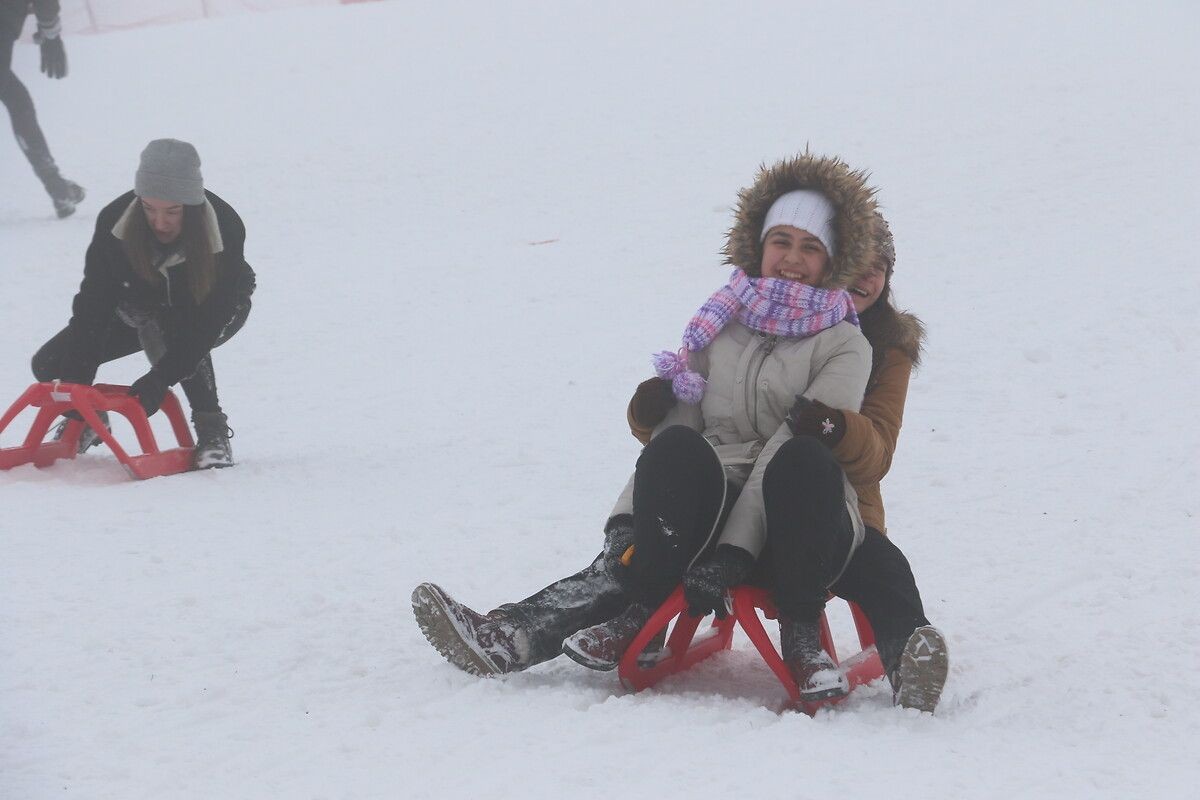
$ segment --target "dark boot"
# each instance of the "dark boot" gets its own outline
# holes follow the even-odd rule
[[[798,687],[801,701],[812,702],[842,697],[849,693],[849,684],[844,674],[821,645],[819,622],[802,622],[781,616],[779,620],[782,657]]]
[[[61,177],[47,184],[47,191],[51,198],[58,218],[66,218],[74,213],[78,204],[82,202],[85,197],[85,190],[77,184]]]
[[[900,655],[896,667],[887,673],[893,687],[895,704],[907,708],[914,708],[924,712],[933,713],[944,687],[948,672],[948,649],[944,638],[936,628],[926,625],[917,628],[908,639]]]
[[[433,647],[453,665],[471,674],[488,677],[524,669],[528,664],[528,638],[518,626],[501,616],[483,615],[456,601],[437,585],[422,582],[413,592],[411,598],[414,615],[424,635]]]
[[[628,602],[621,585],[606,569],[603,554],[583,570],[553,583],[521,601],[502,605],[488,614],[490,618],[510,620],[523,631],[527,639],[527,651],[520,670],[550,660],[561,654],[563,639],[582,629],[611,618],[621,610]]]
[[[197,442],[193,457],[193,462],[196,469],[220,468],[232,466],[233,462],[230,440],[234,432],[228,428],[226,414],[219,412],[193,412],[192,414],[193,424],[196,430]]]
[[[593,670],[608,671],[617,667],[629,646],[653,613],[652,609],[640,603],[632,603],[620,615],[608,621],[584,629],[566,638],[562,645],[562,652],[580,664]]]
[[[76,449],[76,454],[81,454],[102,441],[99,434],[89,425],[85,424],[80,434]],[[52,439],[57,442],[62,438],[71,419],[63,418],[55,427],[52,432]],[[111,432],[111,428],[107,411],[101,410],[96,413],[107,430]]]

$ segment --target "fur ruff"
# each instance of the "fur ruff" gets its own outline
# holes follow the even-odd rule
[[[846,288],[869,269],[878,255],[873,229],[876,213],[875,190],[867,185],[867,172],[852,170],[842,159],[806,153],[768,167],[763,165],[753,185],[740,192],[733,226],[728,233],[723,253],[727,264],[741,268],[751,277],[759,277],[762,258],[761,228],[772,203],[783,194],[798,189],[813,189],[821,192],[831,201],[836,210],[833,224],[836,240],[831,273],[823,288]]]

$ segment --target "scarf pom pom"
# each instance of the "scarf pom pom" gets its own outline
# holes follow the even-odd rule
[[[698,373],[684,370],[672,378],[672,389],[675,396],[683,403],[693,405],[699,403],[703,396],[706,384],[705,379]]]
[[[661,351],[652,355],[652,362],[657,376],[667,380],[672,380],[678,375],[686,370],[687,366],[686,359],[677,353],[669,351]]]

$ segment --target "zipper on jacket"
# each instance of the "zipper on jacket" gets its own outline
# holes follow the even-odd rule
[[[762,368],[767,358],[773,350],[777,343],[778,337],[774,335],[759,334],[760,342],[756,347],[761,350],[761,354],[755,353],[756,358],[761,355],[753,369],[753,379],[747,381],[747,404],[749,420],[752,428],[756,435],[762,438],[763,434],[758,430],[757,423],[758,394],[759,390],[758,383]]]

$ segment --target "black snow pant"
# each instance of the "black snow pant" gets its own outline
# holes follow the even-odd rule
[[[54,195],[61,193],[63,181],[38,122],[34,105],[28,90],[12,70],[12,60],[14,41],[5,37],[0,40],[0,99],[7,108],[16,140],[49,194]]]
[[[910,565],[898,547],[877,530],[867,527],[863,541],[846,563],[853,536],[852,523],[844,502],[843,472],[828,449],[813,437],[797,437],[780,449],[766,471],[764,489],[768,523],[768,541],[758,565],[765,573],[782,616],[808,621],[815,620],[823,610],[826,586],[831,593],[860,605],[874,630],[880,658],[889,673],[895,669],[907,638],[917,627],[928,624]]]
[[[655,436],[644,448],[636,464],[633,490],[634,554],[631,564],[631,593],[636,601],[653,608],[661,604],[679,583],[689,566],[702,555],[715,548],[720,529],[738,493],[725,480],[724,470],[712,446],[696,431],[684,426],[671,426]]]
[[[856,550],[845,570],[831,589],[835,595],[856,603],[863,609],[874,631],[877,649],[885,668],[889,674],[895,670],[907,639],[916,628],[930,623],[924,613],[922,601],[909,562],[899,548],[886,535],[868,526],[863,542]]]
[[[561,654],[564,639],[580,630],[612,619],[628,605],[629,599],[619,582],[607,572],[601,553],[583,570],[555,582],[521,601],[501,605],[491,613],[507,616],[521,627],[527,634],[529,651],[520,668],[524,669],[549,660]]]
[[[145,352],[151,363],[156,364],[165,352],[167,335],[156,318],[138,318],[136,325],[118,314],[114,314],[105,333],[100,362],[105,363],[141,351]],[[211,352],[201,360],[194,374],[182,379],[180,383],[193,412],[221,412]],[[42,382],[63,378],[61,367],[71,343],[70,328],[64,328],[41,347],[32,358],[32,369],[35,379]],[[250,308],[248,303],[239,307],[234,318],[224,329],[214,347],[221,345],[240,330],[248,316]]]
[[[842,469],[827,448],[812,437],[795,437],[778,450],[764,473],[763,490],[767,521],[767,542],[748,581],[768,589],[782,617],[815,621],[822,612],[828,591],[859,604],[871,622],[885,666],[893,670],[907,637],[919,625],[928,624],[909,564],[899,549],[878,531],[867,528],[865,539],[847,563],[853,540],[852,522],[845,505]],[[712,447],[694,430],[679,425],[663,431],[647,445],[637,463],[634,488],[635,555],[632,564],[634,594],[641,602],[654,608],[666,598],[695,559],[713,550],[738,491],[725,481],[724,472]]]

